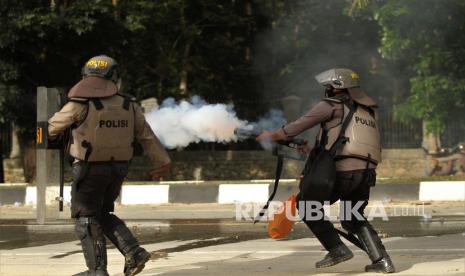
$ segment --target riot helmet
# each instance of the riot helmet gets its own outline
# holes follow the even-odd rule
[[[82,69],[82,75],[84,78],[90,76],[95,76],[103,78],[108,80],[112,80],[116,85],[120,80],[119,67],[117,62],[112,58],[108,56],[104,55],[100,55],[92,58],[86,62]]]
[[[82,79],[69,90],[68,97],[71,98],[75,97],[90,98],[99,98],[112,96],[118,92],[121,88],[121,81],[118,64],[114,59],[105,55],[100,55],[92,58],[86,62],[81,71]]]
[[[323,86],[330,86],[336,89],[345,89],[359,86],[359,75],[355,72],[349,69],[339,68],[335,68],[323,72],[315,76],[316,80]]]
[[[350,69],[342,68],[334,68],[325,71],[315,76],[315,78],[319,83],[327,88],[326,93],[333,91],[335,89],[343,90],[346,89],[351,97],[354,101],[367,106],[376,106],[375,101],[366,95],[366,94],[360,86],[359,75],[354,71]]]

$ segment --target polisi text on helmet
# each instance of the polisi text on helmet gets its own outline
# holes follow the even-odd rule
[[[86,64],[85,66],[88,67],[99,68],[103,69],[108,67],[109,62],[105,60],[89,60]]]

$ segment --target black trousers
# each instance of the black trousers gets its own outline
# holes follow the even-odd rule
[[[374,169],[360,170],[337,172],[336,179],[336,183],[333,191],[329,199],[331,205],[338,200],[341,200],[341,205],[354,207],[359,206],[353,209],[362,216],[358,217],[352,214],[348,217],[341,218],[341,226],[349,232],[354,233],[363,225],[369,224],[364,215],[364,210],[368,203],[370,191],[370,188],[375,185],[376,179],[376,173]],[[310,214],[306,214],[303,220],[310,229],[325,248],[328,251],[342,244],[342,242],[332,223],[324,217],[317,219]],[[302,213],[302,207],[300,207],[298,212]],[[322,208],[318,210],[324,213]]]
[[[80,162],[73,164],[74,179],[72,185],[71,196],[71,215],[73,218],[84,217],[98,217],[114,211],[114,202],[120,193],[123,181],[127,174],[129,165],[128,162]]]

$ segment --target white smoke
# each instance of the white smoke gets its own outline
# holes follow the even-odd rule
[[[146,118],[152,129],[165,147],[171,149],[179,147],[185,147],[192,143],[205,142],[213,142],[226,143],[238,141],[238,137],[234,134],[234,129],[239,128],[251,129],[255,127],[262,129],[272,130],[279,127],[285,123],[282,112],[277,110],[272,110],[264,117],[255,123],[250,123],[237,117],[232,105],[220,104],[208,104],[198,96],[194,96],[190,101],[184,101],[176,102],[173,98],[169,98],[164,101],[159,108],[152,111],[146,114]]]
[[[256,122],[249,124],[250,126],[266,130],[274,130],[282,126],[286,123],[286,121],[281,110],[273,109],[266,114],[266,115],[262,117]]]

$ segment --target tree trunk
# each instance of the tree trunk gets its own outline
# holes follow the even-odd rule
[[[188,90],[188,81],[189,59],[191,44],[190,40],[186,42],[186,44],[183,56],[183,62],[182,69],[180,73],[180,81],[179,88],[182,96],[187,96]]]
[[[3,158],[3,144],[2,137],[0,137],[0,183],[4,183],[5,182],[4,179],[4,175]]]
[[[162,98],[163,94],[163,79],[160,75],[158,82],[157,89],[157,95],[159,102]]]
[[[118,13],[116,9],[116,8],[118,4],[118,0],[112,0],[112,4],[114,9],[113,14],[115,19],[119,18],[118,17]]]
[[[252,28],[251,24],[248,24],[247,31],[247,39],[249,40],[249,44],[245,47],[245,59],[247,62],[251,62],[252,58],[252,52],[251,48],[252,38],[251,40],[252,32]],[[253,15],[253,11],[252,2],[249,0],[245,2],[245,13],[247,17],[251,17]]]
[[[187,30],[187,24],[185,14],[185,2],[182,3],[180,10],[180,19],[182,28],[182,32],[186,34],[186,42],[182,58],[182,66],[180,74],[180,80],[179,87],[180,93],[183,97],[187,96],[188,90],[188,81],[189,59],[192,40],[191,36]]]
[[[441,146],[440,143],[439,134],[435,133],[428,132],[426,127],[427,123],[426,121],[423,121],[423,146],[427,151],[428,153],[433,154],[438,152]]]
[[[18,131],[15,124],[11,124],[11,151],[9,155],[9,158],[13,159],[16,158],[20,158],[21,156],[21,149],[18,137]]]

